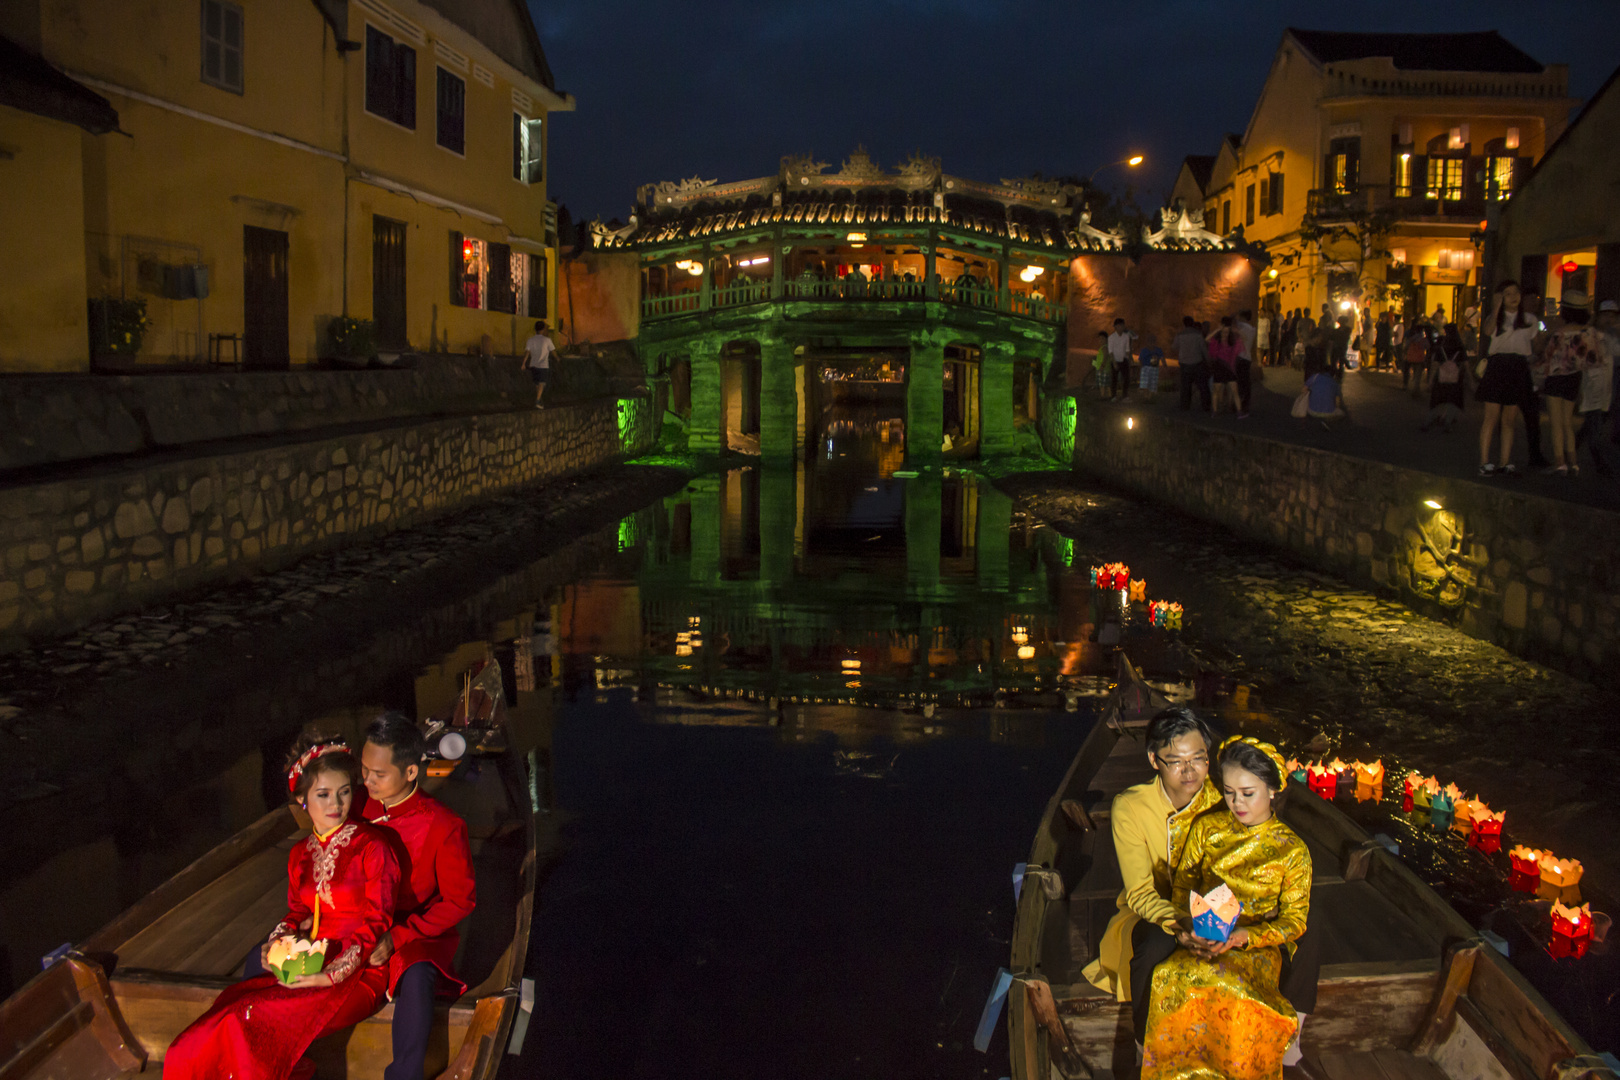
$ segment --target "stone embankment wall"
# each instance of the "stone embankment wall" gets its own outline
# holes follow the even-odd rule
[[[532,483],[621,460],[655,446],[663,410],[662,392],[655,398],[606,399],[565,407],[464,417],[266,445],[176,461],[156,461],[0,489],[0,651],[15,648],[184,590],[280,566],[310,552],[419,523]]]
[[[1241,434],[1188,425],[1146,411],[1137,413],[1135,430],[1127,429],[1118,414],[1080,401],[1072,460],[1075,470],[1281,549],[1348,581],[1392,593],[1414,608],[1522,656],[1580,676],[1612,681],[1620,666],[1620,514],[1525,494],[1508,487],[1452,478]]]

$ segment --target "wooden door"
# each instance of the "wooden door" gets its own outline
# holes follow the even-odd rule
[[[380,216],[373,217],[373,313],[379,347],[390,350],[403,350],[407,348],[406,323],[406,224]]]
[[[251,369],[286,369],[289,365],[288,234],[283,231],[244,226],[244,322],[243,367]]]

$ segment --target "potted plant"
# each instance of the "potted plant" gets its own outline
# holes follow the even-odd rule
[[[376,354],[376,329],[374,321],[341,316],[333,319],[328,325],[328,335],[332,345],[336,364],[341,367],[362,368],[368,367]]]
[[[89,323],[92,358],[98,362],[110,357],[133,358],[140,351],[145,333],[152,324],[146,313],[145,299],[125,299],[106,296],[89,300]]]

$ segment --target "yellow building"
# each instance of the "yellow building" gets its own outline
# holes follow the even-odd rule
[[[1223,139],[1204,184],[1197,183],[1202,159],[1185,163],[1174,191],[1191,207],[1201,198],[1207,228],[1224,234],[1242,227],[1245,239],[1264,243],[1275,259],[1262,284],[1262,302],[1273,309],[1318,311],[1323,303],[1433,312],[1438,306],[1453,320],[1473,301],[1478,283],[1478,246],[1489,204],[1508,198],[1563,129],[1575,101],[1567,96],[1567,67],[1541,64],[1494,32],[1447,34],[1344,33],[1288,29],[1283,37],[1244,134]]]
[[[142,298],[150,324],[135,362],[166,363],[234,358],[259,369],[309,363],[333,353],[327,326],[337,315],[375,320],[382,350],[464,351],[489,336],[496,351],[516,351],[535,317],[554,318],[555,208],[546,200],[546,117],[574,103],[556,90],[532,21],[522,0],[222,0],[134,6],[117,0],[28,0],[3,6],[0,33],[111,102],[126,136],[79,136],[75,161],[52,161],[50,168],[79,175],[84,281],[77,302]],[[21,338],[0,344],[8,369],[85,369],[98,328],[91,324],[76,353]],[[39,213],[37,205],[0,205],[5,230]]]

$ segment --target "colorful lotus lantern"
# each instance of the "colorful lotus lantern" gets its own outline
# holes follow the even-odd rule
[[[1150,626],[1163,628],[1167,622],[1168,610],[1168,602],[1162,601],[1153,601],[1149,608],[1149,620]]]
[[[1129,592],[1128,597],[1131,602],[1145,602],[1146,597],[1145,592],[1146,586],[1145,579],[1133,579],[1129,581]]]
[[[1562,889],[1578,885],[1583,875],[1584,868],[1578,860],[1558,858],[1550,852],[1543,852],[1539,861],[1540,878],[1543,883]]]
[[[1193,924],[1193,932],[1197,937],[1216,942],[1226,942],[1234,928],[1241,911],[1241,905],[1228,886],[1223,883],[1206,896],[1192,890],[1189,896],[1189,906]]]
[[[1296,759],[1289,759],[1286,765],[1287,774],[1289,778],[1303,784],[1307,782],[1307,774],[1305,766]]]
[[[1114,566],[1114,572],[1112,586],[1115,590],[1123,590],[1127,588],[1129,584],[1129,569],[1124,563],[1116,563]]]
[[[1176,630],[1182,629],[1183,606],[1178,602],[1173,602],[1169,604],[1167,613],[1168,623],[1168,628]]]
[[[1380,786],[1384,783],[1385,769],[1380,759],[1370,763],[1355,762],[1351,765],[1355,772],[1357,785]]]
[[[1090,580],[1093,587],[1099,588],[1104,587],[1099,584],[1104,568],[1101,566],[1092,566],[1090,574]]]
[[[1338,773],[1334,770],[1318,762],[1307,766],[1307,783],[1311,791],[1324,799],[1331,800],[1335,797],[1337,789]]]
[[[1456,811],[1456,804],[1452,800],[1450,791],[1438,791],[1429,797],[1429,824],[1438,829],[1451,829],[1451,817]]]
[[[1555,958],[1579,958],[1585,954],[1590,944],[1592,935],[1592,918],[1589,904],[1583,904],[1578,907],[1568,907],[1555,900],[1551,910],[1552,936],[1548,949]]]

